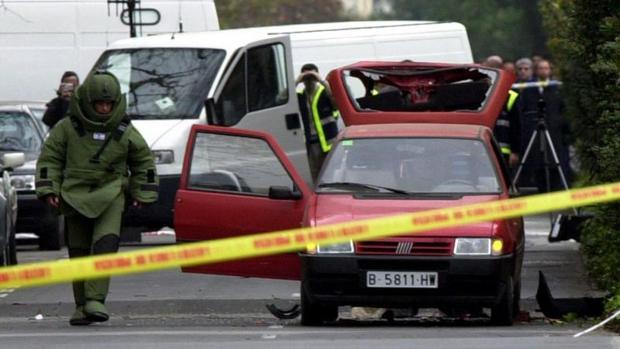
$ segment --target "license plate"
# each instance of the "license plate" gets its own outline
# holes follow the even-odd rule
[[[437,272],[413,272],[391,271],[368,271],[366,275],[366,286],[370,288],[438,288],[438,276]]]

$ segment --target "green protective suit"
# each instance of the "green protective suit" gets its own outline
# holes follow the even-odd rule
[[[37,163],[36,184],[37,197],[44,200],[51,194],[60,198],[60,210],[67,218],[67,241],[71,258],[96,254],[113,253],[118,250],[122,214],[125,206],[125,194],[129,193],[131,197],[126,199],[147,204],[157,201],[158,179],[151,151],[141,135],[125,117],[126,101],[117,79],[111,73],[93,73],[77,90],[70,103],[68,116],[60,121],[51,131],[44,145]],[[103,303],[108,292],[109,278],[74,282],[74,295],[77,306],[83,306],[89,299]],[[94,110],[95,101],[113,102],[113,109],[108,115],[100,115]]]

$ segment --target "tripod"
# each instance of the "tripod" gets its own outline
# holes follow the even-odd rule
[[[538,141],[540,153],[542,153],[545,170],[546,191],[551,192],[551,176],[550,172],[551,168],[556,168],[560,176],[564,189],[568,190],[568,184],[552,140],[545,121],[546,111],[545,101],[541,99],[538,100],[538,117],[536,129],[531,136],[524,154],[521,160],[514,178],[512,184],[515,188],[523,169],[524,165],[531,153],[535,141]],[[592,215],[578,213],[577,209],[573,208],[573,215],[558,214],[554,219],[552,212],[549,217],[552,224],[551,230],[548,238],[549,242],[553,242],[571,239],[571,238],[580,241],[580,235],[579,231],[581,223],[592,217]],[[553,162],[550,165],[549,158],[549,153],[551,153]]]
[[[515,188],[524,166],[530,155],[535,141],[538,141],[539,149],[543,156],[546,186],[547,192],[551,191],[551,176],[550,172],[551,168],[555,168],[558,170],[564,189],[568,191],[568,184],[564,173],[559,161],[559,159],[545,121],[546,115],[546,106],[545,102],[542,98],[538,100],[538,117],[536,129],[532,134],[530,138],[524,154],[520,162],[512,183]],[[549,162],[549,151],[552,156],[552,163]]]

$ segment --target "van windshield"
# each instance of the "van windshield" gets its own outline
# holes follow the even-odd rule
[[[209,90],[225,56],[225,51],[212,49],[168,48],[150,48],[146,49],[114,50],[105,52],[93,69],[108,71],[115,75],[120,81],[122,92],[126,94],[127,100],[127,114],[133,119],[165,119],[198,118]]]

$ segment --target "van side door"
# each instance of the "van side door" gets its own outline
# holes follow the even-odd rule
[[[175,226],[177,242],[187,242],[220,239],[301,227],[307,203],[313,193],[301,178],[272,135],[261,132],[232,128],[201,125],[194,125],[189,140],[180,185],[175,202]],[[183,268],[187,272],[287,279],[298,279],[300,275],[300,262],[296,252],[277,255]]]
[[[237,51],[214,94],[213,102],[207,106],[207,122],[211,125],[223,126],[262,131],[273,135],[306,182],[312,184],[307,159],[304,134],[300,117],[297,95],[295,89],[295,77],[293,73],[289,36],[280,36],[269,39],[257,41]]]

